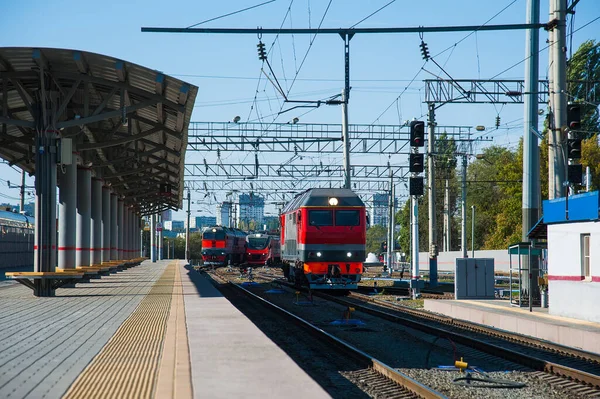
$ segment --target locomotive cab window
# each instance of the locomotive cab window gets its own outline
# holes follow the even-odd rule
[[[360,226],[359,210],[335,210],[335,222],[336,226]]]
[[[209,230],[205,232],[204,231],[203,239],[208,240],[224,240],[225,238],[225,232],[223,231],[211,232],[213,231]]]
[[[331,210],[310,210],[308,213],[309,225],[314,226],[333,226],[333,214]]]

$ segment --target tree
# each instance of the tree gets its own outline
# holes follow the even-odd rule
[[[583,138],[590,138],[599,132],[599,119],[598,103],[600,100],[600,85],[592,83],[600,80],[600,43],[597,43],[593,40],[588,40],[582,44],[568,61],[567,68],[567,78],[570,82],[567,88],[570,101],[582,103],[581,116],[581,129]]]
[[[583,167],[584,173],[586,167],[590,167],[590,172],[592,176],[592,180],[591,189],[596,190],[600,189],[600,152],[599,137],[597,134],[587,139],[582,141],[582,156],[581,163]]]
[[[190,233],[189,238],[190,259],[196,260],[200,260],[202,257],[202,234],[200,233]]]
[[[366,249],[367,253],[371,252],[374,253],[380,253],[380,246],[382,242],[387,240],[387,228],[383,226],[379,225],[374,225],[369,228],[366,233]]]

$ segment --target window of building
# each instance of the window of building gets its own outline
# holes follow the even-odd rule
[[[581,234],[581,249],[582,271],[582,276],[586,279],[591,279],[590,260],[590,234]]]

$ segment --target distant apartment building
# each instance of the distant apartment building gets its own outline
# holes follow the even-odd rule
[[[172,219],[172,210],[170,209],[166,210],[164,210],[161,215],[162,215],[162,219],[164,223],[166,221],[171,221]]]
[[[217,225],[217,218],[212,216],[197,216],[199,217],[191,218],[190,223],[190,228],[200,230],[206,227]]]
[[[185,229],[185,225],[184,221],[172,220],[167,221],[163,222],[163,227],[165,230],[177,232],[182,231]]]
[[[389,211],[389,194],[383,193],[375,193],[372,197],[370,209],[369,208],[370,226],[379,225],[387,227],[388,223]],[[398,209],[398,201],[396,197],[395,202],[396,211]]]
[[[217,205],[217,209],[216,224],[227,227],[233,227],[232,214],[232,202],[224,202]]]
[[[257,225],[262,226],[264,219],[264,198],[260,196],[252,194],[241,194],[239,197],[239,205],[237,215],[237,219],[244,222],[248,223],[253,220],[255,221]]]

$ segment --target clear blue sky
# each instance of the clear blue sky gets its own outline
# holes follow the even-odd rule
[[[258,4],[267,0],[197,1],[123,1],[107,0],[102,2],[22,0],[16,1],[5,0],[1,6],[0,46],[17,46],[69,48],[105,54],[174,75],[199,87],[192,121],[228,121],[238,114],[243,119],[272,121],[282,102],[270,83],[263,78],[259,81],[261,65],[256,50],[258,39],[255,35],[175,34],[141,33],[141,26],[183,27]],[[422,70],[419,34],[355,35],[351,42],[351,74],[350,123],[368,124],[373,123],[396,124],[425,114],[423,81],[441,73],[430,61]],[[336,35],[323,35],[316,37],[301,68],[312,37],[305,35],[286,36],[264,35],[271,63],[284,88],[288,90],[295,76],[297,78],[288,94],[291,99],[322,99],[341,92],[343,86],[343,41]],[[497,32],[461,33],[431,33],[424,36],[431,53],[450,75],[456,79],[523,78],[525,50],[525,31]],[[526,18],[526,0],[464,0],[460,1],[424,0],[413,2],[397,0],[356,27],[383,27],[461,25],[481,25],[494,17],[488,24],[524,23]],[[350,27],[391,1],[333,0],[327,12],[328,0],[278,0],[269,4],[201,25],[207,27],[236,27],[295,28],[318,27],[324,15],[322,27]],[[499,145],[514,146],[522,135],[523,109],[521,105],[449,105],[439,108],[436,119],[440,125],[488,126],[487,133]],[[600,16],[600,0],[581,0],[576,8],[572,46],[574,51],[586,39],[600,40],[600,19],[579,30],[577,29]],[[283,114],[276,121],[286,122],[297,116],[305,123],[340,123],[341,108],[323,106],[305,115],[300,112]],[[357,163],[383,164],[389,161],[387,156],[356,155],[352,160]],[[6,165],[0,165],[0,178],[17,182],[20,175]],[[188,162],[215,161],[217,155],[208,153],[196,154],[188,153]],[[341,163],[341,156],[305,157],[304,162]],[[288,155],[260,154],[260,163],[284,162]],[[540,56],[540,79],[547,78],[548,52],[543,50]],[[10,189],[0,179],[0,195],[18,198],[18,189]],[[244,161],[245,154],[223,153],[224,162]],[[548,21],[548,0],[542,0],[540,21]],[[540,31],[540,47],[544,48],[548,33]],[[497,114],[503,119],[501,129],[493,129]],[[399,156],[390,158],[391,164],[406,164]]]

